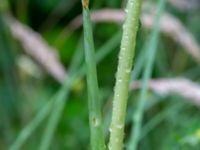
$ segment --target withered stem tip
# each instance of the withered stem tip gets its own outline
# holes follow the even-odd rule
[[[82,2],[83,8],[88,9],[89,4],[89,0],[82,0]]]

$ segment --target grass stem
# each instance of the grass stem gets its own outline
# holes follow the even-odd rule
[[[109,149],[112,150],[121,150],[123,146],[124,130],[125,119],[127,102],[128,96],[129,86],[130,76],[132,68],[132,61],[133,61],[136,42],[136,38],[139,22],[140,13],[141,7],[141,0],[128,0],[126,11],[127,14],[125,22],[123,26],[123,32],[120,51],[119,56],[119,60],[117,72],[115,89],[114,94],[113,109],[111,122],[110,129],[110,134]]]
[[[102,119],[101,111],[101,107],[99,99],[99,90],[97,77],[96,64],[95,54],[93,37],[92,32],[92,28],[90,15],[88,6],[89,4],[89,0],[82,0],[83,10],[83,18],[84,38],[85,57],[86,67],[87,84],[88,90],[88,99],[89,113],[90,131],[90,135],[91,149],[94,150],[104,150],[105,148]]]

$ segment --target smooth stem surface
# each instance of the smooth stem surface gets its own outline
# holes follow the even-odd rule
[[[159,24],[162,12],[163,12],[166,0],[160,0],[158,6],[158,10],[155,19],[155,25],[153,30],[149,41],[147,43],[149,44],[146,44],[147,51],[145,68],[143,76],[142,88],[141,91],[138,104],[137,109],[133,117],[134,127],[131,134],[130,142],[128,148],[128,150],[136,150],[140,137],[142,120],[144,111],[145,101],[147,93],[147,87],[149,78],[150,79],[153,67],[154,60],[155,58],[156,50],[158,43],[159,36],[160,26]]]
[[[92,28],[90,16],[88,6],[89,2],[88,0],[84,0],[82,1],[83,7],[83,18],[84,38],[84,46],[85,52],[86,72],[87,79],[88,99],[89,114],[90,130],[90,135],[91,149],[94,150],[104,150],[105,148],[102,119],[101,112],[101,105],[99,99],[99,91],[97,78],[96,65],[96,61],[94,47],[93,37],[92,32]]]
[[[132,61],[133,61],[136,42],[136,38],[139,22],[140,13],[141,7],[141,0],[129,0],[127,4],[126,12],[127,14],[125,22],[123,26],[123,32],[120,51],[119,56],[119,60],[117,72],[116,82],[114,94],[113,110],[112,114],[112,118],[110,128],[110,134],[109,149],[112,150],[121,150],[123,146],[124,130],[125,119],[126,113],[126,109],[128,96],[129,86],[130,76],[132,68]]]

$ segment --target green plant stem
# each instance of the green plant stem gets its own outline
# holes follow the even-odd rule
[[[160,0],[158,6],[158,10],[155,19],[155,24],[154,28],[150,37],[151,37],[147,45],[146,43],[147,52],[146,59],[146,63],[144,72],[143,77],[142,87],[140,95],[138,104],[137,109],[133,117],[134,127],[131,134],[130,143],[128,147],[129,150],[136,150],[139,140],[141,128],[142,120],[144,111],[145,101],[147,93],[147,87],[148,81],[151,76],[152,71],[153,67],[154,60],[155,58],[156,50],[158,43],[159,36],[160,30],[160,26],[159,24],[162,12],[164,11],[164,8],[166,0]]]
[[[96,64],[95,54],[93,38],[92,32],[92,28],[89,10],[88,8],[89,2],[89,0],[84,0],[82,1],[83,9],[83,18],[84,38],[85,57],[86,67],[87,84],[88,92],[88,100],[89,112],[90,132],[90,137],[91,149],[94,150],[101,150],[105,149],[105,143],[104,139],[103,128],[101,110],[101,105],[99,99],[99,90],[97,77]]]
[[[127,14],[125,22],[123,26],[123,32],[120,51],[119,56],[119,60],[117,72],[116,82],[114,94],[113,110],[112,114],[112,118],[110,128],[110,134],[109,149],[112,150],[121,150],[123,146],[124,128],[126,112],[127,101],[128,97],[129,85],[130,77],[132,66],[132,61],[133,61],[136,42],[136,38],[139,22],[140,13],[141,7],[141,0],[129,0],[127,4],[126,12]]]

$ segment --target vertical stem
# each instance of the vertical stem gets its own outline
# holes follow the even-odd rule
[[[123,26],[123,32],[120,51],[119,56],[119,60],[117,72],[116,82],[114,94],[113,110],[112,115],[112,119],[110,127],[110,134],[109,149],[112,150],[121,150],[123,146],[124,129],[126,110],[128,95],[128,90],[130,78],[130,75],[132,67],[132,63],[134,56],[136,42],[136,38],[139,22],[140,13],[141,7],[141,0],[129,0],[127,4],[126,12],[127,14],[125,22]]]
[[[155,19],[155,23],[154,28],[151,35],[150,34],[150,39],[145,46],[147,52],[146,59],[145,69],[143,75],[142,89],[140,95],[138,104],[137,109],[133,117],[134,127],[131,134],[130,143],[128,149],[129,150],[136,150],[137,148],[138,142],[139,144],[140,134],[141,128],[143,115],[144,111],[145,101],[147,93],[147,87],[148,81],[151,76],[152,71],[153,67],[154,60],[155,58],[156,50],[158,43],[159,36],[160,30],[160,24],[159,24],[162,12],[163,12],[166,0],[159,0],[158,9]]]
[[[88,7],[89,3],[89,0],[82,0],[83,10],[83,18],[84,36],[85,58],[87,74],[86,73],[87,77],[88,95],[89,114],[90,130],[91,134],[90,132],[91,149],[94,150],[103,150],[106,148],[105,147],[102,122],[101,110],[101,106],[99,100],[99,91],[97,77],[96,67],[96,63],[93,38],[92,32],[92,28],[90,16]]]

